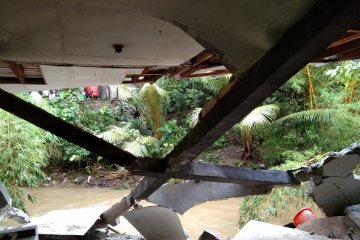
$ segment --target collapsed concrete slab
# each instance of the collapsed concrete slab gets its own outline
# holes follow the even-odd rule
[[[147,201],[172,209],[178,213],[183,214],[189,209],[196,205],[207,201],[224,199],[234,197],[240,197],[250,195],[259,195],[268,193],[272,189],[268,185],[242,184],[223,183],[207,182],[203,182],[187,181],[187,182],[175,184],[165,184],[150,196],[147,199]]]
[[[32,223],[38,225],[38,230],[39,234],[48,239],[52,236],[84,236],[94,224],[98,218],[101,212],[105,210],[108,206],[97,206],[91,207],[78,209],[60,210],[51,211],[44,215],[40,217],[36,217],[32,218]]]
[[[310,179],[305,185],[306,191],[322,209],[327,216],[337,216],[344,215],[345,208],[349,206],[359,204],[360,202],[360,181],[354,173],[354,169],[360,164],[360,145],[356,143],[339,152],[335,153],[333,152],[328,154],[321,162],[317,163],[295,175],[301,180]]]

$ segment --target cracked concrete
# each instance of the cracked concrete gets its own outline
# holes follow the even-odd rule
[[[344,215],[344,211],[346,207],[360,203],[360,181],[354,176],[353,172],[357,165],[360,164],[360,158],[359,153],[360,149],[360,145],[356,143],[338,153],[333,153],[329,154],[319,163],[315,164],[310,167],[311,170],[304,171],[309,179],[311,180],[305,183],[305,187],[307,192],[322,209],[327,216],[335,216]]]

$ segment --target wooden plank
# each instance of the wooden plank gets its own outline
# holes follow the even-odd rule
[[[206,76],[214,76],[228,74],[232,73],[228,70],[224,69],[225,70],[215,70],[211,72],[205,73],[196,73],[189,76],[189,78],[201,77]]]
[[[249,168],[240,168],[236,167],[212,164],[207,164],[195,162],[191,162],[175,170],[166,171],[165,173],[160,173],[141,171],[133,171],[132,174],[166,179],[175,178],[190,180],[205,181],[227,183],[233,183],[240,184],[247,183],[272,185],[292,185],[296,183],[294,180],[292,175],[285,171],[275,170],[268,170]]]
[[[285,33],[282,39],[242,76],[236,81],[222,98],[218,99],[216,104],[210,111],[200,122],[176,147],[167,157],[169,160],[169,168],[175,169],[178,164],[183,164],[194,159],[212,143],[244,117],[267,97],[289,79],[298,71],[310,61],[333,41],[343,34],[349,27],[355,25],[360,22],[360,2],[354,1],[337,1],[329,2],[325,0],[321,0],[296,24]],[[145,177],[140,182],[134,190],[134,199],[143,199],[150,195],[167,180]]]
[[[199,65],[193,66],[189,69],[184,72],[182,72],[182,73],[178,75],[178,80],[184,78],[189,78],[190,75],[200,70],[207,68],[209,68],[209,66],[205,64],[201,64]]]
[[[360,48],[360,39],[355,39],[355,40],[338,45],[327,49],[322,52],[317,56],[316,57],[317,60],[333,56],[333,55],[340,54],[344,52],[349,52],[352,50],[354,50]]]
[[[340,60],[350,60],[359,58],[360,54],[360,45],[359,48],[353,49],[349,51],[344,52],[337,54],[337,58]]]
[[[215,57],[211,52],[207,51],[204,51],[202,52],[196,56],[194,62],[193,61],[193,66],[197,66],[205,62],[214,58]]]
[[[7,92],[0,88],[0,108],[1,108],[29,122],[66,140],[86,149],[115,163],[122,166],[127,166],[136,161],[136,157],[129,153],[81,129],[53,115],[38,107],[19,98],[14,95]]]
[[[353,41],[360,38],[360,35],[357,33],[351,32],[350,28],[346,33],[337,40],[331,44],[328,48],[328,49],[334,47]]]
[[[19,64],[12,62],[8,62],[9,66],[18,79],[21,84],[26,84],[26,79],[23,66],[20,64]]]

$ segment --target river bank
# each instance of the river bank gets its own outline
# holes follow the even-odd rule
[[[141,178],[141,176],[135,176],[130,174],[126,169],[113,164],[106,165],[105,163],[98,163],[86,162],[86,165],[77,165],[73,163],[64,164],[63,162],[60,164],[56,163],[52,163],[44,170],[47,176],[40,185],[42,187],[65,186],[69,186],[76,185],[90,187],[107,187],[119,189],[130,189],[134,187]],[[238,166],[240,163],[239,159],[243,152],[243,146],[236,143],[236,139],[232,138],[227,140],[228,144],[222,146],[211,150],[208,150],[198,156],[196,160],[202,162],[225,165],[232,166]]]
[[[126,170],[124,168],[118,167],[102,165],[96,163],[85,167],[80,167],[76,169],[69,169],[65,167],[48,167],[46,170],[47,177],[44,179],[40,185],[42,187],[67,186],[99,187],[102,188],[129,189],[135,186],[137,182],[141,179],[141,176],[136,176],[132,175]]]

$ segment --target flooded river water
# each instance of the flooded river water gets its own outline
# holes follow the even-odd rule
[[[51,187],[29,190],[29,193],[37,197],[37,201],[35,204],[27,203],[27,207],[28,211],[31,216],[40,216],[52,210],[63,210],[77,208],[82,208],[92,206],[108,205],[111,206],[129,193],[129,190],[120,190],[105,188],[66,187],[60,186],[62,187]],[[208,229],[217,231],[221,233],[223,239],[234,236],[238,230],[237,224],[238,220],[238,211],[240,204],[240,198],[233,198],[227,200],[207,202],[196,206],[188,211],[183,215],[179,215],[181,222],[186,233],[193,239],[198,239],[198,238],[204,229]]]

